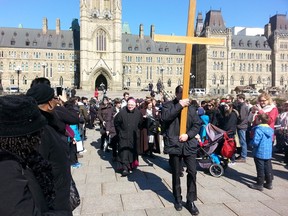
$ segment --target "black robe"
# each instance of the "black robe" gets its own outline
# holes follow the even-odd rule
[[[125,107],[121,109],[119,113],[115,116],[114,123],[119,140],[118,158],[119,162],[126,165],[127,166],[132,163],[136,158],[137,160],[137,143],[139,143],[140,139],[140,130],[139,130],[142,124],[142,119],[143,119],[142,115],[138,109],[136,107],[134,110],[130,111]]]

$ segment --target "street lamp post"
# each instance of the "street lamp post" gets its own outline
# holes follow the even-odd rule
[[[195,75],[191,73],[190,73],[192,88],[192,93],[194,93],[195,84],[194,79],[195,79]]]
[[[43,71],[43,77],[45,77],[45,68],[47,67],[47,63],[42,63]]]
[[[164,89],[164,69],[162,66],[160,70],[161,72],[161,77],[162,75],[161,79],[162,83],[161,82],[162,86],[162,89]]]
[[[21,68],[19,65],[15,70],[17,73],[17,79],[18,87],[17,92],[19,93],[20,88],[19,81],[19,75],[21,72]]]

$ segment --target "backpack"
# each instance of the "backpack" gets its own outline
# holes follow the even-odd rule
[[[236,150],[236,143],[234,138],[230,138],[226,132],[224,134],[224,140],[223,145],[221,150],[221,154],[223,157],[230,158],[232,157]]]

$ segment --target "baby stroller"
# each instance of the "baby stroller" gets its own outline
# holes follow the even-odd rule
[[[227,139],[232,132],[227,132],[221,129],[210,123],[206,126],[206,130],[207,136],[206,142],[202,143],[199,144],[199,148],[197,150],[197,160],[200,167],[204,169],[208,169],[210,174],[215,177],[219,177],[223,175],[224,173],[224,169],[226,169],[228,165],[228,162],[229,158],[226,158],[221,155],[221,151],[223,144],[224,140]]]

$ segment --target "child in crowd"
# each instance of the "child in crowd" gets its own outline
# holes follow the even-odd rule
[[[272,142],[274,131],[268,124],[269,120],[269,116],[265,113],[259,114],[256,120],[256,125],[253,129],[254,135],[250,143],[253,148],[253,155],[257,173],[257,183],[249,185],[250,188],[255,189],[261,191],[263,190],[263,186],[268,189],[272,190],[272,181],[273,177],[272,170],[272,165],[271,161],[272,155]],[[265,179],[266,183],[263,183]]]

